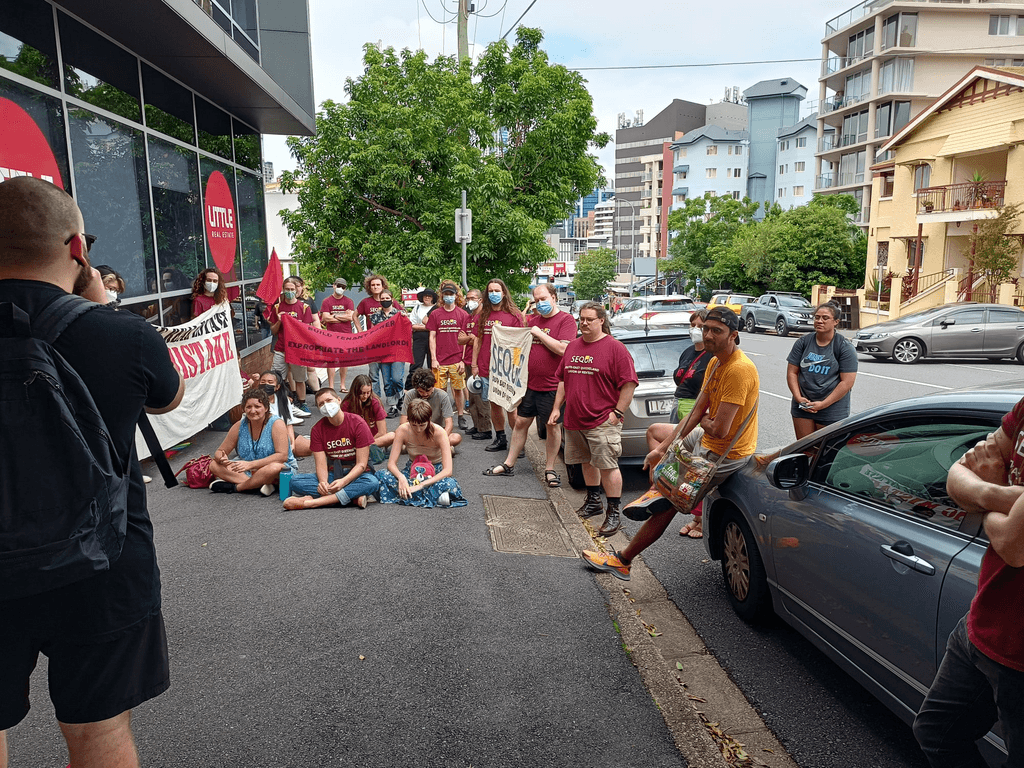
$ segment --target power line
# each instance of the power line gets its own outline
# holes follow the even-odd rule
[[[533,6],[537,0],[533,0],[530,4],[517,20],[498,40],[502,40],[514,29]]]
[[[424,9],[429,17],[436,23],[441,25],[450,24],[457,21],[457,13],[451,20],[445,21],[440,21],[434,18],[427,5],[425,0],[419,0],[422,4]],[[442,4],[442,18],[445,10]]]
[[[489,14],[483,14],[482,11],[486,8],[489,3],[485,3],[485,5],[479,11],[475,12],[475,15],[485,18],[491,18],[504,13],[505,8],[507,4],[508,0],[504,1],[501,8],[493,13]]]

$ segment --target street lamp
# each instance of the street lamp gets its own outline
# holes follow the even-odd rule
[[[631,222],[630,273],[631,277],[630,288],[630,296],[633,296],[633,291],[634,277],[633,273],[635,256],[635,233],[632,226],[635,216],[635,202],[617,197],[614,199],[618,202],[627,203],[631,208]],[[619,234],[619,248],[621,251],[622,243],[622,231],[620,227]]]

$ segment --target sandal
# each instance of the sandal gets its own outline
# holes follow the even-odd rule
[[[509,477],[514,476],[514,467],[510,467],[503,463],[485,470],[481,473],[486,476],[507,476]],[[502,471],[495,471],[500,469]]]
[[[698,539],[703,538],[702,529],[698,527],[698,524],[694,522],[690,522],[683,526],[679,533],[680,536],[685,536],[694,539]]]
[[[561,486],[560,474],[553,470],[545,470],[544,474],[546,486],[553,488],[556,488]]]

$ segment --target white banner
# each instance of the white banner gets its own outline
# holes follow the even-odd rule
[[[185,379],[185,390],[182,402],[177,408],[166,414],[148,416],[161,445],[165,450],[198,433],[209,424],[241,401],[242,384],[237,357],[229,302],[225,302],[214,307],[186,324],[167,328],[156,327],[167,343],[172,363]],[[150,451],[137,427],[136,432],[136,447],[140,460],[150,456]]]
[[[491,351],[488,400],[509,411],[518,406],[526,393],[528,363],[532,340],[530,328],[516,328],[494,325],[491,330]]]

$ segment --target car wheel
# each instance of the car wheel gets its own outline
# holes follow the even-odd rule
[[[779,317],[775,325],[775,330],[779,337],[784,337],[788,336],[789,330],[788,325],[783,317]]]
[[[1024,364],[1024,342],[1017,349],[1016,354],[1016,358],[1019,363]]]
[[[895,361],[902,364],[912,364],[917,362],[923,355],[923,348],[921,342],[913,338],[906,338],[896,342],[893,348],[892,356]]]
[[[756,324],[754,318],[752,314],[747,314],[745,321],[745,330],[749,333],[753,334],[757,332]]]
[[[581,465],[577,464],[566,464],[566,471],[567,479],[571,488],[578,490],[585,490],[586,484],[583,474]]]
[[[722,570],[732,608],[740,618],[749,623],[757,623],[766,619],[772,612],[771,602],[764,565],[750,528],[739,512],[730,510],[725,513],[720,532],[720,546]]]

